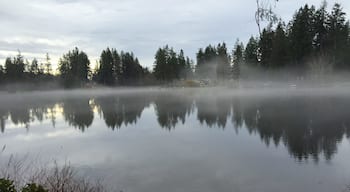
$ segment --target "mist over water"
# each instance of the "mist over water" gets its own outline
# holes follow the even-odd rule
[[[47,161],[54,159],[62,163],[68,160],[84,174],[103,179],[107,185],[123,191],[312,191],[342,191],[350,181],[350,170],[347,165],[350,159],[349,137],[350,91],[346,85],[326,87],[319,86],[303,87],[285,84],[273,88],[269,85],[253,88],[248,86],[237,89],[217,88],[180,88],[170,89],[157,87],[60,91],[13,93],[1,93],[0,102],[0,146],[7,146],[1,157],[6,158],[13,154],[20,156],[31,154]]]

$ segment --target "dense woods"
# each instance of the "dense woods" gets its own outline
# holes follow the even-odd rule
[[[91,70],[89,56],[83,51],[76,48],[63,55],[59,61],[57,73],[53,73],[48,53],[44,62],[39,63],[37,59],[30,61],[24,59],[20,52],[13,58],[7,58],[5,62],[0,68],[0,84],[27,82],[59,82],[65,87],[81,87],[91,83],[109,86],[126,85],[142,85],[161,84],[184,80],[204,80],[225,81],[229,80],[236,81],[247,77],[258,78],[256,74],[246,69],[255,69],[262,73],[277,71],[284,69],[294,78],[303,78],[311,74],[317,77],[334,72],[350,71],[350,31],[349,22],[346,18],[346,14],[342,9],[341,5],[336,3],[328,12],[326,1],[318,7],[306,5],[297,10],[292,19],[287,23],[280,20],[272,22],[260,32],[258,37],[252,36],[245,45],[238,40],[234,45],[228,46],[225,42],[200,48],[196,54],[195,62],[181,50],[178,52],[168,45],[159,48],[155,53],[153,69],[149,69],[142,66],[136,56],[131,52],[107,48],[103,50],[95,68]],[[233,47],[232,51],[227,47]]]

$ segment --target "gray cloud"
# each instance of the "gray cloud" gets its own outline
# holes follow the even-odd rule
[[[87,52],[93,64],[102,50],[108,46],[133,52],[137,55],[144,66],[152,66],[154,54],[158,47],[168,44],[177,49],[184,49],[185,53],[193,58],[198,48],[210,44],[216,44],[225,40],[231,50],[237,38],[245,41],[252,35],[258,34],[254,19],[255,1],[225,0],[220,1],[208,0],[154,0],[150,1],[138,0],[108,0],[104,1],[94,0],[36,0],[30,1],[22,0],[0,1],[0,21],[1,25],[0,36],[0,63],[7,56],[13,56],[12,53],[19,49],[26,53],[29,58],[49,52],[55,63],[59,57],[66,52],[76,46]],[[319,0],[282,0],[276,4],[275,11],[285,20],[290,20],[295,11],[305,3],[319,5]],[[350,2],[346,0],[339,0],[346,12],[350,13]],[[329,1],[329,7],[333,6],[335,0]]]

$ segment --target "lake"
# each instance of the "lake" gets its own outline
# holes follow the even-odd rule
[[[214,191],[263,192],[285,192],[306,191],[329,192],[344,191],[350,183],[350,94],[349,89],[331,88],[300,89],[294,88],[282,89],[238,90],[228,90],[220,88],[206,89],[180,89],[151,88],[135,89],[109,89],[16,93],[0,93],[0,147],[5,146],[5,150],[0,157],[5,159],[12,155],[19,157],[28,155],[38,157],[43,161],[69,162],[83,174],[102,179],[105,184],[125,192],[186,191],[201,192]]]

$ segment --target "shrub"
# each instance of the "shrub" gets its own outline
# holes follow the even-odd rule
[[[46,190],[41,186],[34,183],[30,184],[27,184],[22,190],[22,192],[48,192],[48,190]]]
[[[0,178],[0,191],[3,192],[16,192],[15,185],[14,187],[14,183],[13,181],[2,178],[1,180]]]

